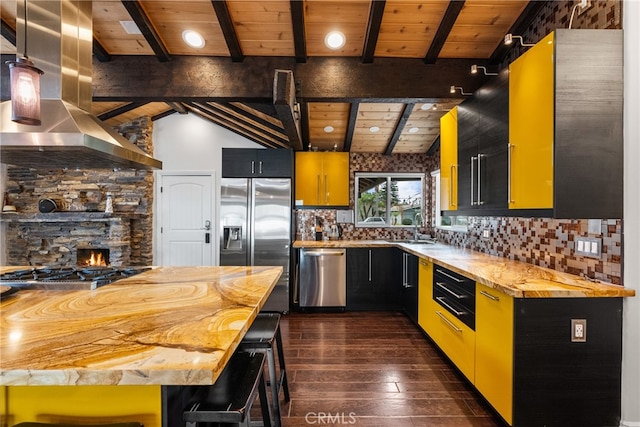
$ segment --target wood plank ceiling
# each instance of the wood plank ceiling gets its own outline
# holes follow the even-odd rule
[[[520,0],[336,0],[232,0],[222,1],[102,0],[93,3],[94,71],[116,57],[138,58],[156,56],[158,65],[180,57],[226,58],[231,64],[244,67],[247,58],[295,58],[295,63],[304,64],[314,58],[356,58],[354,73],[376,62],[391,59],[411,67],[425,67],[443,60],[473,60],[482,65],[496,65],[504,49],[502,43],[505,33],[521,31],[545,2]],[[304,81],[296,95],[300,105],[303,147],[308,149],[387,153],[426,152],[438,138],[440,116],[463,100],[460,93],[445,96],[433,94],[419,102],[404,96],[381,96],[371,87],[371,96],[334,96],[306,98]],[[93,102],[92,112],[107,123],[114,126],[144,115],[157,119],[173,113],[198,115],[268,147],[289,147],[290,143],[281,121],[270,105],[220,97],[171,99],[151,95],[146,99],[101,99]],[[2,20],[2,54],[15,53],[17,0],[3,0],[0,8]],[[199,32],[206,41],[204,48],[192,48],[183,43],[182,34],[187,28]],[[334,30],[342,32],[347,40],[342,48],[331,50],[325,44],[325,35]],[[124,27],[131,23],[141,31],[130,35]]]

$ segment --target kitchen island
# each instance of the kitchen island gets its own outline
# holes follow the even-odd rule
[[[159,267],[94,290],[21,290],[3,299],[0,308],[0,384],[2,388],[2,414],[11,424],[22,421],[70,421],[64,414],[93,421],[108,420],[142,420],[146,427],[161,425],[161,385],[209,385],[214,383],[270,294],[282,273],[282,267]],[[60,403],[78,396],[83,399],[67,405]],[[1,267],[0,272],[9,271],[15,267]]]

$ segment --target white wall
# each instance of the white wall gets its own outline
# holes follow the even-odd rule
[[[622,387],[622,410],[621,425],[628,427],[640,427],[640,352],[640,263],[636,262],[640,259],[640,193],[637,188],[640,181],[640,123],[638,119],[640,115],[640,46],[638,42],[640,38],[640,0],[624,1],[623,8],[624,52],[624,209],[623,236],[624,251],[623,266],[623,282],[626,287],[635,288],[636,298],[625,298],[624,309]]]
[[[212,227],[213,231],[212,240],[215,244],[214,253],[214,264],[218,263],[217,256],[219,252],[218,243],[218,228],[220,189],[219,180],[221,176],[221,151],[222,147],[245,148],[263,148],[263,147],[243,137],[192,114],[183,115],[173,114],[154,122],[153,131],[154,156],[163,162],[163,170],[156,172],[156,183],[160,182],[159,175],[164,172],[172,172],[186,174],[190,172],[211,173],[214,178],[214,215]],[[156,222],[154,226],[154,265],[160,265],[160,225]],[[158,221],[157,186],[154,190],[154,221]]]

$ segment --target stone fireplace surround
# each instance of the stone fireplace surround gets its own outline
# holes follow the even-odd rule
[[[6,265],[17,265],[77,266],[77,249],[108,248],[110,252],[109,263],[113,266],[134,266],[151,265],[153,261],[152,238],[153,172],[144,170],[72,169],[43,171],[20,167],[8,166],[5,187],[9,202],[17,208],[17,213],[0,213],[0,222],[5,223],[6,240]],[[119,127],[126,130],[126,136],[147,153],[152,153],[152,121],[146,117],[142,117]],[[59,205],[58,211],[50,213],[38,213],[38,201],[42,198],[51,198]],[[112,193],[114,213],[110,214],[104,213],[106,193]]]

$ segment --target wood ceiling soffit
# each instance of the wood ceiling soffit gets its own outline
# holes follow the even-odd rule
[[[160,62],[166,62],[171,60],[171,56],[155,29],[138,0],[121,0],[122,3],[131,17],[138,27],[144,37],[149,44]]]
[[[196,102],[191,104],[212,115],[225,122],[236,131],[243,131],[255,136],[264,142],[268,141],[276,146],[289,148],[288,140],[284,137],[282,138],[272,132],[265,132],[261,129],[253,125],[253,123],[247,122],[245,118],[234,115],[217,104],[213,103],[200,103]]]
[[[299,0],[291,0],[290,2],[292,25],[293,31],[296,62],[303,63],[307,61],[305,28],[304,15],[304,2]]]
[[[213,0],[211,1],[217,17],[233,62],[243,62],[244,58],[240,45],[226,1]]]
[[[428,64],[435,64],[442,49],[458,17],[464,6],[465,2],[464,0],[451,0],[449,4],[428,51],[423,61]]]
[[[176,112],[180,114],[187,114],[188,112],[187,108],[180,102],[176,102],[168,101],[165,103],[172,109]]]
[[[1,21],[0,31],[0,35],[3,37],[10,43],[15,47],[16,45],[16,32],[14,28],[9,25],[3,18]]]
[[[249,108],[240,103],[231,102],[231,103],[223,103],[224,108],[228,109],[238,116],[245,116],[247,120],[255,122],[258,127],[262,127],[275,133],[279,133],[283,139],[287,137],[283,132],[281,121],[264,114],[257,110]]]
[[[350,104],[349,111],[349,116],[347,129],[343,151],[350,152],[351,148],[352,141],[355,133],[359,104],[358,102],[354,102]]]
[[[404,106],[402,114],[396,126],[392,137],[384,153],[386,155],[391,155],[401,135],[406,123],[410,116],[413,111],[415,104],[409,103]]]
[[[288,138],[286,134],[283,133],[283,128],[277,127],[266,121],[249,114],[245,111],[234,107],[227,103],[208,103],[206,104],[213,107],[220,111],[227,113],[230,117],[234,117],[240,120],[256,129],[259,129],[268,133],[273,136],[278,138],[284,142],[288,142]]]
[[[149,102],[132,102],[101,114],[97,116],[99,120],[105,121],[140,107],[148,103]]]
[[[281,147],[266,140],[257,135],[252,132],[249,132],[244,129],[236,127],[223,118],[220,117],[201,104],[192,102],[186,102],[185,104],[193,114],[197,115],[203,119],[216,124],[230,131],[238,134],[258,144],[267,148],[281,148]]]
[[[448,92],[452,84],[464,87],[466,91],[473,91],[479,88],[482,82],[468,72],[475,59],[441,59],[435,64],[425,64],[419,59],[377,58],[374,63],[363,66],[359,57],[309,57],[306,63],[296,65],[294,57],[246,57],[241,67],[222,57],[174,56],[171,61],[159,63],[153,56],[131,56],[119,55],[110,61],[102,63],[96,61],[93,65],[93,97],[95,101],[152,100],[157,101],[190,99],[195,100],[218,100],[260,103],[273,103],[273,73],[275,69],[294,70],[296,81],[302,82],[303,102],[328,101],[380,100],[384,102],[431,102],[435,99],[459,99]]]
[[[534,19],[544,7],[548,5],[549,1],[539,1],[531,0],[513,24],[509,30],[508,33],[519,35],[523,34],[531,23],[534,22]],[[488,60],[488,64],[493,65],[498,65],[506,55],[507,50],[515,47],[513,46],[508,46],[503,43],[500,43]],[[530,44],[533,41],[529,41]]]
[[[376,1],[372,1],[367,28],[365,36],[363,54],[361,59],[363,63],[372,63],[374,59],[374,55],[383,17],[386,1],[387,0],[378,0]]]

